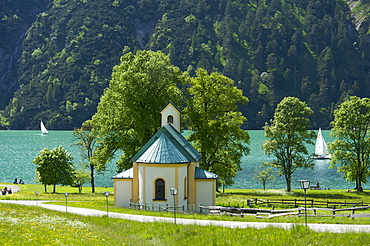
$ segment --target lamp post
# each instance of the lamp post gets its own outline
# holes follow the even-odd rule
[[[66,198],[66,213],[67,211],[67,198],[69,194],[70,193],[66,192],[64,194]]]
[[[307,228],[307,215],[306,200],[306,190],[309,189],[310,185],[310,181],[308,180],[300,180],[302,190],[303,189],[304,189],[304,193],[305,205],[305,225]]]
[[[176,207],[175,196],[177,195],[178,189],[176,188],[170,188],[170,192],[173,197],[174,203],[174,222],[176,225]]]
[[[105,191],[104,194],[106,197],[107,212],[107,217],[109,217],[108,208],[108,198],[110,194],[109,191]]]
[[[36,192],[35,190],[35,194],[37,197],[39,192],[37,190]],[[36,201],[36,206],[38,206],[38,201]]]

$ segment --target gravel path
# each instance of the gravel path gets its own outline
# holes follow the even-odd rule
[[[107,215],[112,218],[118,218],[141,222],[167,222],[172,223],[174,222],[174,218],[159,217],[153,216],[136,215],[120,213],[110,212],[90,209],[50,204],[45,204],[46,201],[11,200],[0,200],[0,203],[7,203],[31,206],[37,206],[56,211],[72,213],[85,216],[105,216]],[[176,220],[177,224],[189,225],[216,226],[235,228],[255,228],[260,229],[270,227],[277,227],[289,230],[291,228],[296,224],[289,223],[280,223],[258,222],[249,222],[227,221],[203,220],[198,220],[177,218]],[[346,233],[344,232],[361,232],[370,233],[370,225],[360,225],[338,224],[308,224],[308,226],[311,230],[319,232]]]

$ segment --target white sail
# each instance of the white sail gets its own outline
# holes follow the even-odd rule
[[[323,136],[322,135],[321,128],[319,128],[319,129],[316,141],[315,150],[315,154],[314,158],[317,159],[329,159],[330,157],[331,156],[327,154],[327,145],[325,141]]]
[[[44,125],[42,121],[41,121],[40,125],[41,131],[43,134],[48,134],[48,131]]]

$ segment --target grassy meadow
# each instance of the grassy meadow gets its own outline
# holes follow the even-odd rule
[[[142,223],[105,217],[87,217],[48,210],[38,207],[24,206],[0,203],[0,230],[4,233],[0,239],[1,245],[186,245],[324,245],[368,245],[370,241],[370,235],[365,233],[346,233],[340,234],[326,232],[322,233],[311,231],[300,224],[289,231],[277,228],[255,229],[234,229],[211,226],[182,225],[169,223]],[[44,193],[44,186],[28,184],[21,186],[21,192],[0,197],[0,199],[35,200],[48,200],[58,204],[65,205],[64,191],[70,193],[68,197],[68,206],[74,206],[106,210],[106,198],[103,194],[104,190],[112,192],[114,188],[97,188],[96,193],[92,195],[90,187],[84,187],[80,195],[77,188],[57,186],[56,194]],[[281,190],[226,190],[225,193],[219,193],[217,199],[218,205],[222,205],[241,206],[246,199],[257,198],[261,200],[270,199],[303,199],[303,191],[298,190],[288,193]],[[307,199],[339,201],[347,200],[352,201],[361,201],[370,205],[370,193],[347,193],[343,190],[320,191],[316,190],[307,190]],[[223,215],[206,215],[177,213],[177,217],[202,219],[281,222],[297,223],[303,224],[303,217],[292,216],[269,219],[258,219],[254,216],[234,217]],[[330,217],[308,217],[308,223],[323,223],[370,224],[370,218],[360,218],[352,219],[345,217],[334,218]],[[173,217],[172,213],[135,210],[124,208],[117,208],[113,206],[113,196],[109,196],[108,200],[109,212],[116,212]],[[47,191],[51,192],[53,188],[49,187]],[[35,191],[40,192],[36,196]]]

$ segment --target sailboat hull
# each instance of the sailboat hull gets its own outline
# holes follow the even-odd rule
[[[317,156],[318,157],[314,156],[310,158],[312,159],[323,160],[330,159],[330,156],[321,157]]]

